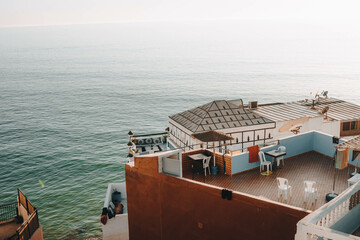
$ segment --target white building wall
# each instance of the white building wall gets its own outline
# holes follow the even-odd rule
[[[256,144],[263,144],[265,140],[257,140],[257,135],[259,135],[259,139],[264,139],[264,137],[268,138],[269,132],[273,138],[274,134],[274,129],[275,123],[270,123],[268,124],[254,125],[250,126],[234,128],[224,129],[220,131],[230,135],[235,139],[231,144],[236,144],[236,138],[238,138],[239,146],[241,146],[243,140],[244,142],[244,148],[254,145],[254,140]],[[191,137],[192,132],[182,126],[176,122],[169,118],[170,139],[174,142],[180,147],[185,147],[187,141],[188,142],[187,146],[192,145],[197,145],[192,148],[196,149],[200,148],[200,144],[201,142]],[[219,142],[215,142],[215,146],[219,148]],[[266,130],[266,137],[264,134],[264,127]],[[202,147],[206,148],[206,143],[204,143]],[[209,147],[212,147],[212,143],[208,143]],[[254,130],[255,132],[255,139],[254,136]],[[227,141],[228,144],[231,141]],[[249,141],[247,140],[249,136]],[[270,140],[265,141],[267,142]]]
[[[322,125],[322,129],[319,131],[338,137],[340,137],[341,125],[340,121],[329,121],[331,122],[326,122]]]
[[[322,132],[331,135],[339,137],[340,133],[340,122],[338,121],[328,121],[330,122],[324,121],[324,120],[322,116],[318,116],[320,117],[309,118],[306,122],[302,124],[300,129],[299,134],[302,133],[314,130]],[[277,122],[276,128],[274,131],[274,139],[278,139],[294,135],[295,134],[290,131],[283,132],[279,132],[279,129],[285,125],[295,120],[293,119],[294,120],[282,121]]]

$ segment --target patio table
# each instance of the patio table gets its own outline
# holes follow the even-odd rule
[[[202,173],[203,169],[203,158],[204,160],[207,156],[201,153],[197,154],[189,155],[189,158],[193,160],[192,167],[192,177],[194,180],[194,174],[195,172],[200,173]]]
[[[274,163],[278,157],[280,157],[286,155],[286,152],[284,152],[276,150],[272,150],[264,153],[266,154],[264,155],[267,155],[271,157],[272,157],[273,161],[272,162],[272,166],[273,164],[272,169],[275,170],[277,168],[276,165],[274,167]]]

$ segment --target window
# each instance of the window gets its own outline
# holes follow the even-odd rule
[[[351,124],[351,130],[357,129],[358,127],[358,122],[356,121],[352,121]]]
[[[236,143],[240,142],[239,141],[237,137],[236,139]]]
[[[350,130],[350,122],[344,122],[343,125],[343,131],[347,131]]]
[[[248,135],[247,139],[248,143],[250,141],[250,137]]]
[[[271,138],[271,134],[269,132],[268,137]]]
[[[258,134],[257,136],[257,140],[261,139],[260,138]]]

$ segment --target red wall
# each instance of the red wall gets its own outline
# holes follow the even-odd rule
[[[248,239],[294,239],[297,222],[304,217],[307,213],[245,196],[233,193],[233,200],[221,199],[221,189],[214,188],[163,174],[157,173],[157,157],[142,158],[136,158],[134,167],[126,166],[126,174],[129,226],[130,239]]]

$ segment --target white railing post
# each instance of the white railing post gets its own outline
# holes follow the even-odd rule
[[[295,236],[295,240],[316,239],[320,238],[323,239],[352,240],[356,239],[360,240],[360,237],[355,236],[343,233],[329,228],[342,219],[346,214],[350,212],[350,199],[353,197],[355,205],[359,204],[358,197],[358,193],[360,190],[360,181],[346,190],[337,197],[328,203],[318,209],[301,220],[297,224],[297,231]]]

